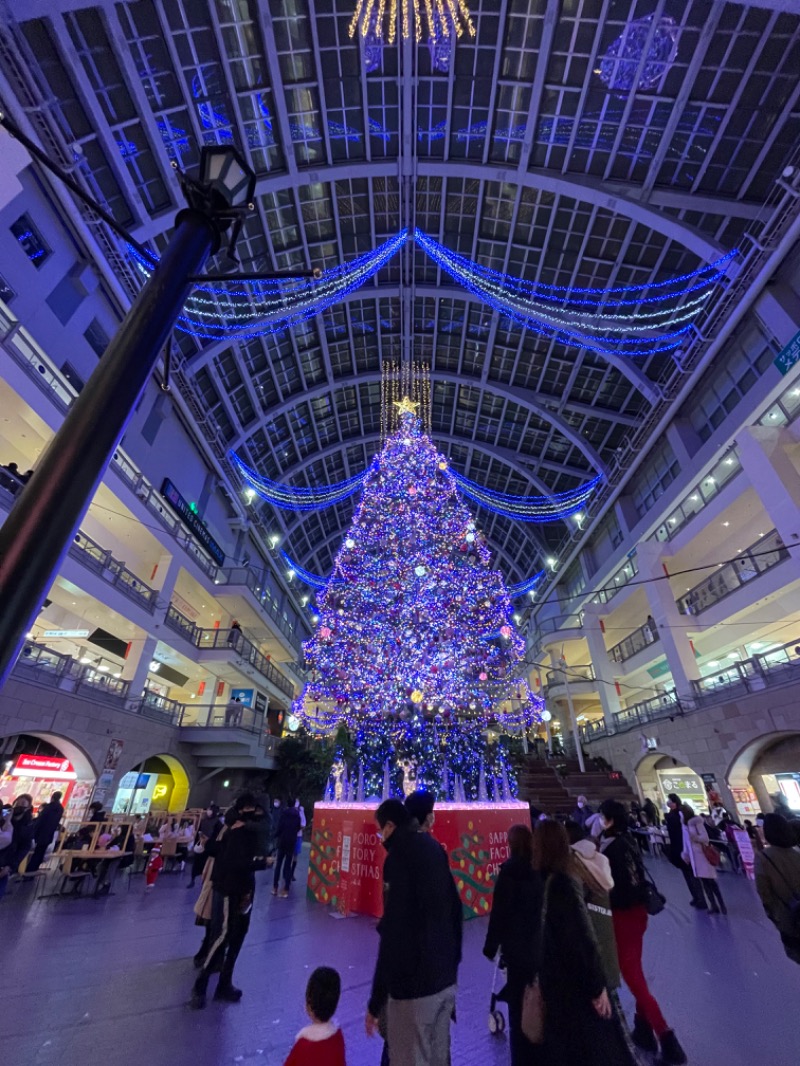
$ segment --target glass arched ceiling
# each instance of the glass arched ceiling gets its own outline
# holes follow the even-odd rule
[[[334,265],[369,250],[404,228],[418,226],[451,249],[494,268],[552,285],[603,287],[664,281],[735,247],[757,215],[800,131],[800,19],[763,0],[754,5],[688,0],[479,0],[470,3],[477,38],[459,40],[447,71],[434,70],[428,47],[408,44],[374,50],[365,65],[361,44],[346,33],[355,0],[142,0],[81,6],[56,0],[30,0],[14,9],[0,57],[5,107],[47,146],[71,161],[78,146],[80,178],[140,240],[163,248],[180,198],[170,161],[191,167],[202,144],[235,143],[246,152],[258,176],[257,208],[237,248],[245,268],[268,269]],[[518,329],[455,285],[411,243],[376,278],[341,304],[288,334],[205,345],[181,337],[187,375],[217,437],[271,478],[307,483],[338,480],[362,469],[379,445],[380,362],[412,354],[432,363],[434,437],[461,471],[490,486],[508,492],[563,492],[605,467],[657,397],[674,364],[665,356],[615,363]],[[353,507],[347,501],[327,513],[266,516],[302,565],[325,573]],[[481,516],[511,581],[529,575],[564,531]]]

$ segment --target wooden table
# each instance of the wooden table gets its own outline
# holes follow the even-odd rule
[[[56,895],[63,895],[63,889],[64,879],[72,874],[72,866],[75,861],[83,861],[98,862],[107,861],[111,863],[121,861],[129,853],[115,849],[66,849],[56,853],[55,858],[63,863],[61,870],[62,878],[62,890]],[[96,896],[101,885],[97,883],[94,894]]]

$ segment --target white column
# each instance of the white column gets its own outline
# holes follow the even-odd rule
[[[670,668],[676,692],[679,698],[690,698],[693,694],[691,682],[701,678],[689,635],[689,617],[680,614],[667,576],[669,560],[660,543],[649,541],[637,545],[637,561],[639,568],[639,579],[648,582],[644,585],[650,611],[656,623],[662,648]]]
[[[158,641],[155,637],[147,636],[143,641],[134,640],[131,644],[130,650],[123,666],[122,675],[123,679],[129,681],[129,698],[133,700],[139,700],[142,695],[148,675],[150,662],[152,661]]]
[[[597,609],[598,605],[590,604],[584,609],[583,632],[586,639],[591,661],[597,681],[598,692],[606,726],[612,725],[614,717],[621,709],[620,698],[618,694],[612,664],[609,658],[601,623],[600,613]]]
[[[785,560],[782,567],[792,567],[794,571],[788,581],[800,576],[800,474],[790,458],[789,449],[798,450],[798,443],[786,428],[755,425],[745,428],[737,434],[737,452],[745,474],[759,498],[772,524],[791,555],[791,561]]]

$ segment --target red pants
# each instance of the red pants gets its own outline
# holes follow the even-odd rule
[[[645,907],[640,905],[629,909],[612,911],[621,974],[635,1000],[637,1014],[646,1020],[659,1039],[670,1027],[664,1017],[657,1002],[650,991],[642,967],[643,938],[647,927],[648,916]]]

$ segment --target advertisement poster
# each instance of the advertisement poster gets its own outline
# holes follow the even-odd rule
[[[119,739],[112,739],[109,746],[104,765],[104,770],[108,770],[113,771],[117,769],[124,745],[123,741]]]
[[[660,769],[656,770],[660,788],[665,802],[668,794],[674,793],[680,798],[681,802],[690,804],[697,814],[707,809],[708,805],[706,789],[702,777],[685,767],[677,767],[673,769]]]
[[[740,829],[734,829],[733,833],[742,861],[747,877],[751,880],[755,880],[754,869],[754,850],[752,842],[746,830]]]
[[[250,708],[253,706],[254,698],[254,689],[250,688],[231,688],[230,698],[233,700],[236,699],[244,706]]]
[[[731,791],[739,818],[743,820],[746,819],[754,820],[759,811],[758,800],[756,795],[751,787],[739,789],[731,787]]]
[[[374,817],[377,804],[339,804],[327,802],[315,805],[307,890],[310,896],[344,914],[355,913],[379,916],[382,912],[382,875],[384,854]],[[530,824],[528,804],[516,801],[468,804],[446,803],[437,804],[433,835],[446,851],[467,918],[489,914],[493,886],[499,866],[508,856],[507,831],[514,824]]]

